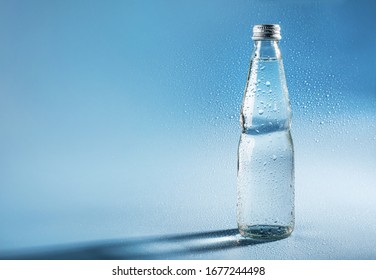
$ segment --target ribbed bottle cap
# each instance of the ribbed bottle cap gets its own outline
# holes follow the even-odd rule
[[[281,39],[280,30],[280,26],[277,24],[261,24],[259,25],[255,25],[253,28],[253,34],[252,39],[255,40],[279,40]]]

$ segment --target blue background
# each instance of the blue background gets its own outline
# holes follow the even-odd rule
[[[102,246],[105,240],[111,240],[117,249],[121,242],[132,242],[115,253],[103,247],[107,255],[88,254],[86,258],[301,259],[376,259],[376,109],[376,72],[375,1],[317,0],[253,1],[0,1],[0,256],[11,258],[27,253],[33,256],[56,246]],[[260,23],[279,23],[282,29],[281,45],[293,113],[293,134],[296,156],[296,229],[290,238],[276,242],[254,245],[240,240],[236,233],[236,155],[240,132],[239,113],[252,48],[251,27]],[[38,255],[47,259],[51,255]],[[74,258],[73,253],[64,257]]]

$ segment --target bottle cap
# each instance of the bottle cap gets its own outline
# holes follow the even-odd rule
[[[255,25],[253,28],[253,34],[252,39],[255,40],[280,40],[281,38],[280,31],[281,27],[277,24],[261,24],[259,25]]]

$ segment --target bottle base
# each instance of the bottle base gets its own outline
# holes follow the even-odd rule
[[[271,225],[253,225],[251,226],[239,226],[239,231],[242,236],[254,239],[267,240],[277,240],[281,239],[286,238],[291,235],[293,229],[291,226]]]

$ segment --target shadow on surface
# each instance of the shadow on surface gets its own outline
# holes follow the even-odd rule
[[[190,254],[195,254],[244,246],[256,245],[267,242],[242,238],[237,229],[229,229],[227,230],[214,231],[208,232],[165,236],[146,238],[137,238],[121,240],[100,241],[89,243],[82,243],[74,245],[59,246],[14,252],[10,252],[7,254],[0,254],[0,259],[15,259],[54,260],[95,260],[118,259],[169,259],[178,258]]]

